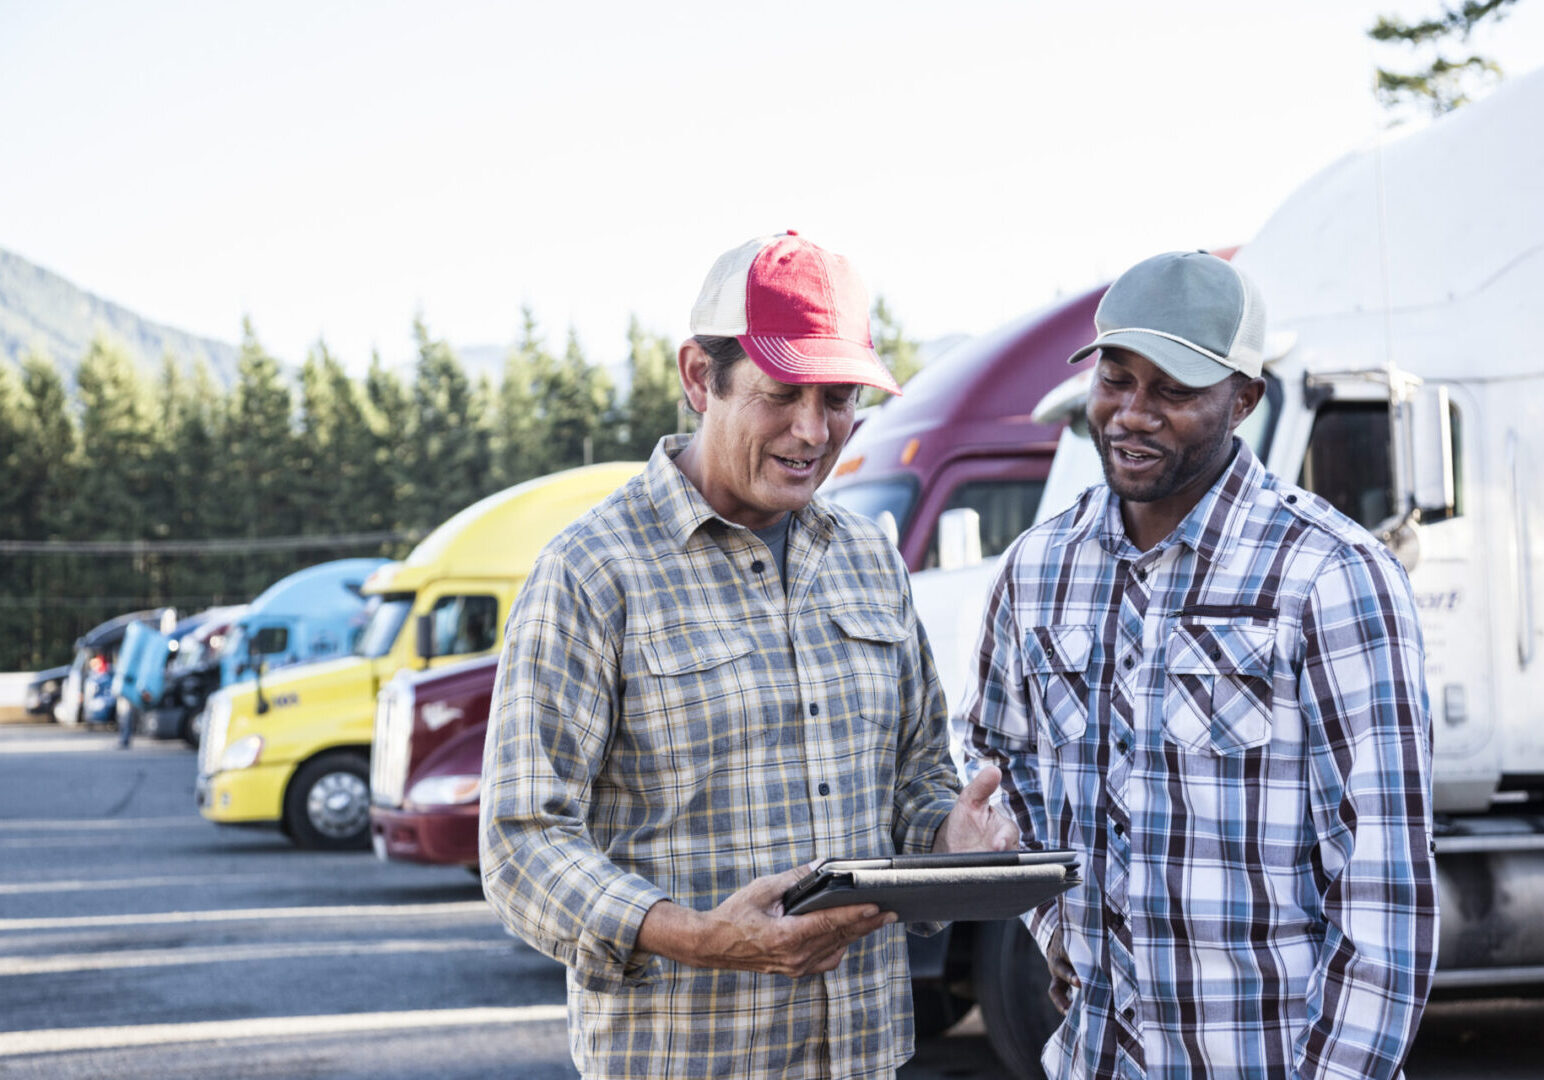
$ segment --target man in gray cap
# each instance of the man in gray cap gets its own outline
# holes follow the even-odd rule
[[[1109,289],[1096,314],[1097,337],[1071,359],[1099,353],[1085,412],[1106,478],[1062,514],[1023,534],[1005,555],[988,604],[974,686],[960,718],[968,778],[990,764],[1003,768],[1002,793],[1027,843],[1078,850],[1086,883],[1025,917],[1052,970],[1051,998],[1065,1018],[1042,1054],[1048,1077],[1399,1077],[1431,986],[1437,927],[1430,803],[1430,726],[1417,615],[1404,570],[1379,542],[1320,498],[1267,472],[1235,432],[1261,400],[1264,306],[1253,284],[1230,263],[1200,251],[1155,256],[1126,271]]]

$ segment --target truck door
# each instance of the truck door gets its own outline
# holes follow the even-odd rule
[[[1454,513],[1442,520],[1424,521],[1418,530],[1414,565],[1409,574],[1422,625],[1435,753],[1438,803],[1443,809],[1484,808],[1494,784],[1494,704],[1490,673],[1493,648],[1483,546],[1476,507],[1470,507],[1475,455],[1463,451],[1475,438],[1477,412],[1472,397],[1461,387],[1450,386],[1450,424],[1456,469]],[[1327,401],[1316,411],[1298,482],[1374,533],[1396,513],[1390,454],[1390,417],[1387,399]]]

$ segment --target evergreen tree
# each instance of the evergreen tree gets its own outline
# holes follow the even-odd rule
[[[31,421],[24,430],[33,443],[20,453],[22,464],[14,475],[28,493],[21,540],[55,540],[72,534],[73,493],[80,471],[78,428],[64,381],[52,359],[39,352],[29,351],[22,361],[22,382]],[[75,580],[81,569],[81,560],[65,556],[35,556],[10,561],[19,579],[30,583],[20,588],[31,620],[24,637],[17,638],[8,670],[53,666],[68,661],[70,642],[91,625],[90,613],[60,604],[60,584]]]
[[[296,534],[300,531],[294,489],[296,450],[291,392],[284,381],[277,361],[264,350],[249,319],[244,319],[242,344],[238,360],[237,377],[226,428],[226,443],[230,457],[228,506],[233,510],[234,535],[256,537]],[[290,569],[292,560],[280,554],[245,558],[240,573],[246,596],[253,596]]]
[[[637,318],[632,316],[628,328],[630,389],[625,411],[625,429],[618,456],[626,459],[646,460],[661,436],[678,431],[680,425],[680,406],[683,400],[676,361],[676,352],[669,339],[643,330]]]
[[[20,373],[8,361],[0,357],[0,475],[6,479],[0,486],[0,539],[24,539],[35,530],[35,490],[47,464],[35,458],[35,424]],[[29,607],[32,600],[30,568],[23,559],[0,556],[0,658],[1,670],[18,670],[29,666],[33,651],[33,621]]]
[[[878,296],[875,301],[871,315],[871,332],[876,352],[899,384],[903,386],[920,368],[919,344],[906,336],[883,296]],[[868,387],[861,400],[864,405],[879,404],[889,396],[876,388]]]
[[[400,378],[385,367],[378,353],[373,353],[366,379],[366,403],[369,428],[370,472],[365,486],[368,493],[368,520],[381,522],[381,528],[396,529],[414,527],[405,515],[405,502],[409,491],[412,438],[411,421],[413,406]],[[405,548],[393,554],[400,556],[408,553]]]
[[[414,407],[413,444],[410,471],[412,522],[419,527],[432,528],[477,499],[486,480],[486,463],[479,462],[469,380],[448,343],[432,337],[421,317],[415,321],[414,330],[419,352],[412,398]]]
[[[75,372],[81,412],[81,454],[83,465],[75,491],[72,530],[79,536],[93,539],[142,540],[150,537],[149,497],[153,483],[153,451],[155,419],[149,394],[140,377],[138,365],[122,345],[98,333]],[[152,570],[147,557],[137,556],[83,564],[68,579],[81,599],[95,599],[96,604],[85,607],[95,622],[120,613],[127,598],[144,597],[149,604],[163,600],[154,584],[146,584]]]
[[[591,463],[600,458],[597,452],[607,449],[597,444],[604,439],[605,420],[614,412],[614,385],[604,371],[587,360],[574,330],[570,328],[563,362],[551,368],[543,389],[550,454],[548,472]]]
[[[1377,67],[1376,97],[1385,108],[1393,111],[1407,104],[1422,106],[1436,116],[1468,103],[1477,94],[1503,77],[1500,66],[1493,61],[1475,53],[1453,56],[1449,49],[1460,45],[1466,53],[1470,36],[1478,26],[1501,21],[1516,0],[1466,0],[1457,6],[1441,5],[1441,14],[1412,23],[1382,15],[1367,33],[1375,41],[1408,45],[1429,58],[1414,71],[1400,72]]]
[[[544,395],[556,360],[546,351],[533,311],[527,306],[522,308],[522,327],[520,340],[506,355],[504,374],[500,387],[495,425],[494,466],[499,482],[507,486],[545,474],[550,460],[549,434]]]

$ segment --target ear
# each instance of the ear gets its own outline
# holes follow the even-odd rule
[[[1245,383],[1235,396],[1233,401],[1230,430],[1235,429],[1250,416],[1261,400],[1265,390],[1265,381],[1259,377]]]
[[[694,339],[687,339],[678,349],[678,368],[680,380],[688,405],[699,414],[705,413],[709,389],[709,380],[712,362],[710,357]]]

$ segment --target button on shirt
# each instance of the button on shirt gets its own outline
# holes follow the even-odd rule
[[[896,548],[869,522],[818,499],[795,515],[788,539],[786,592],[754,533],[718,518],[671,460],[688,439],[667,437],[645,471],[547,546],[520,593],[505,640],[485,750],[481,848],[486,893],[505,924],[538,949],[568,965],[571,1053],[584,1076],[887,1077],[912,1053],[912,1030],[904,933],[891,925],[851,946],[835,972],[801,978],[689,967],[635,951],[637,930],[650,906],[663,899],[707,911],[753,879],[825,857],[859,857],[928,851],[959,790],[947,751],[944,704]]]
[[[1005,557],[989,602],[981,644],[982,681],[955,722],[971,776],[982,761],[1005,763],[1007,799],[1025,837],[1082,854],[1085,883],[1029,917],[1042,948],[1058,928],[1083,986],[1045,1052],[1049,1077],[1397,1077],[1426,1001],[1435,962],[1436,903],[1430,841],[1430,731],[1418,624],[1408,580],[1384,547],[1318,497],[1278,481],[1240,441],[1231,466],[1166,540],[1142,553],[1125,536],[1118,501],[1103,484],[1089,490],[1071,510],[1021,536]]]

